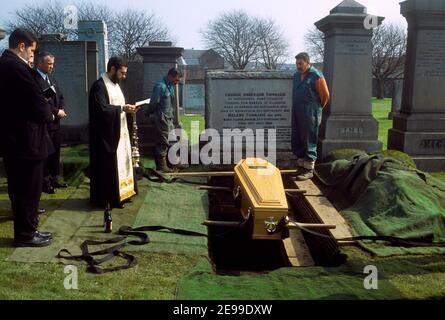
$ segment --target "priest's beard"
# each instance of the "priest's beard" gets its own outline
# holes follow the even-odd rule
[[[120,84],[121,82],[121,81],[118,77],[116,72],[115,75],[114,73],[111,77],[110,75],[110,80],[115,84]]]

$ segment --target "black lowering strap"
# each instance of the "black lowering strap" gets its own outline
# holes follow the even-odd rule
[[[95,240],[87,240],[82,243],[80,247],[82,254],[75,256],[71,254],[71,252],[66,249],[60,251],[57,256],[60,259],[79,261],[85,261],[87,264],[87,271],[92,273],[99,274],[132,268],[137,265],[137,259],[132,255],[126,253],[120,250],[126,245],[125,241],[126,237],[119,236],[105,241]],[[124,265],[106,268],[100,268],[99,265],[114,258],[115,257],[119,257],[124,259],[128,262]],[[98,245],[105,245],[107,244],[118,244],[114,246],[93,252],[89,252],[89,246]],[[95,258],[95,256],[101,256],[105,256],[101,258]]]
[[[196,185],[200,185],[204,184],[202,182],[198,182],[187,180],[183,178],[174,177],[162,174],[162,173],[151,168],[146,168],[145,167],[143,176],[152,182],[165,183],[169,184],[179,182],[187,184]]]
[[[445,242],[434,242],[432,237],[421,238],[415,239],[408,239],[392,236],[357,236],[345,238],[336,238],[332,235],[322,234],[318,232],[303,227],[300,229],[316,236],[327,238],[331,239],[335,241],[361,241],[365,240],[372,241],[382,241],[387,242],[393,246],[404,247],[445,247]]]
[[[392,246],[409,247],[445,247],[445,242],[434,242],[427,240],[410,240],[397,237],[389,236],[359,236],[355,237],[339,239],[337,240],[344,241],[357,241],[361,240],[380,241],[384,241],[389,242]]]
[[[80,246],[82,255],[73,255],[66,248],[59,251],[57,258],[62,259],[76,261],[85,261],[87,264],[87,271],[93,273],[100,274],[122,270],[131,268],[137,266],[137,259],[132,255],[122,251],[122,248],[129,244],[132,245],[144,245],[150,243],[149,236],[143,232],[150,231],[156,231],[160,232],[164,230],[168,232],[174,233],[186,236],[194,236],[207,237],[206,234],[191,231],[160,226],[146,226],[135,228],[127,226],[122,226],[119,231],[120,236],[106,240],[85,240]],[[101,264],[111,260],[116,257],[120,257],[128,262],[124,265],[106,268],[97,267]],[[100,250],[92,252],[89,251],[89,246],[102,245],[106,245],[109,244],[114,244],[114,246]],[[141,238],[138,240],[126,241],[128,236],[135,236]],[[94,258],[97,256],[104,256],[100,258]]]

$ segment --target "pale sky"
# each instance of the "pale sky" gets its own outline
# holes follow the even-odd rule
[[[203,49],[204,47],[199,31],[205,27],[208,21],[217,17],[220,13],[234,9],[243,9],[249,14],[274,19],[284,32],[284,35],[290,44],[290,54],[289,61],[293,62],[292,57],[297,53],[305,50],[303,35],[314,23],[328,15],[330,10],[339,4],[342,0],[224,0],[220,1],[206,0],[172,0],[168,1],[150,0],[99,0],[94,2],[104,3],[117,9],[129,7],[134,8],[140,8],[152,12],[168,26],[176,41],[178,46],[186,48]],[[406,27],[406,20],[400,14],[399,0],[358,0],[368,8],[368,13],[386,17],[386,21],[396,23]],[[4,21],[10,19],[11,12],[27,3],[40,3],[45,1],[15,0],[1,3],[0,26],[4,25]],[[71,4],[69,0],[63,0],[62,3]]]

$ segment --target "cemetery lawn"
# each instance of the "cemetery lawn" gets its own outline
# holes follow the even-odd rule
[[[176,298],[177,283],[204,258],[194,255],[180,255],[139,252],[134,253],[138,260],[138,266],[132,269],[100,275],[88,274],[84,265],[79,265],[79,290],[65,290],[64,285],[64,265],[51,263],[20,263],[5,261],[15,251],[12,246],[13,226],[5,178],[0,178],[0,299],[35,299],[40,300],[77,299],[95,300],[99,299],[112,300],[172,300]],[[344,248],[345,252],[349,257],[348,263],[355,265],[377,264],[394,287],[398,289],[405,299],[433,299],[445,296],[445,289],[442,285],[445,281],[445,262],[442,256],[410,256],[375,259],[359,249],[353,248]],[[65,167],[73,169],[74,173],[65,177],[73,187],[59,191],[54,195],[43,194],[41,205],[47,209],[47,213],[39,217],[42,225],[52,211],[56,210],[76,190],[75,186],[79,185],[84,176],[83,171],[89,155],[85,146],[78,146],[62,150]],[[387,130],[392,123],[387,118],[391,101],[387,99],[381,101],[373,100],[373,113],[380,124],[379,139],[386,144]],[[204,118],[197,116],[189,117],[184,116],[180,118],[184,127],[188,132],[192,121],[200,121],[200,129],[204,130]],[[153,160],[143,159],[144,166],[153,167]],[[445,173],[438,173],[434,175],[445,180]],[[419,266],[424,269],[419,273]]]
[[[203,116],[196,115],[190,116],[188,116],[184,115],[180,117],[180,120],[182,124],[183,129],[187,132],[189,140],[191,140],[189,145],[194,145],[198,143],[199,143],[199,136],[205,128],[205,121]],[[192,122],[199,122],[199,133],[197,137],[191,137],[191,128]]]
[[[381,100],[374,98],[372,100],[372,107],[374,118],[378,121],[379,125],[379,129],[378,138],[383,144],[383,150],[387,150],[387,143],[388,131],[392,126],[392,120],[388,120],[388,115],[391,110],[392,99],[386,98]]]

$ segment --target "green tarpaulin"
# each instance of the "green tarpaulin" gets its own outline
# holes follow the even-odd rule
[[[445,184],[426,173],[407,166],[394,158],[383,155],[372,155],[361,154],[349,159],[333,158],[330,162],[317,165],[317,175],[324,184],[333,187],[347,197],[351,205],[340,212],[352,226],[356,236],[391,236],[424,241],[445,242]],[[420,254],[445,253],[445,248],[431,247],[398,247],[382,242],[361,241],[360,244],[367,250],[379,256],[387,256],[403,254]]]

